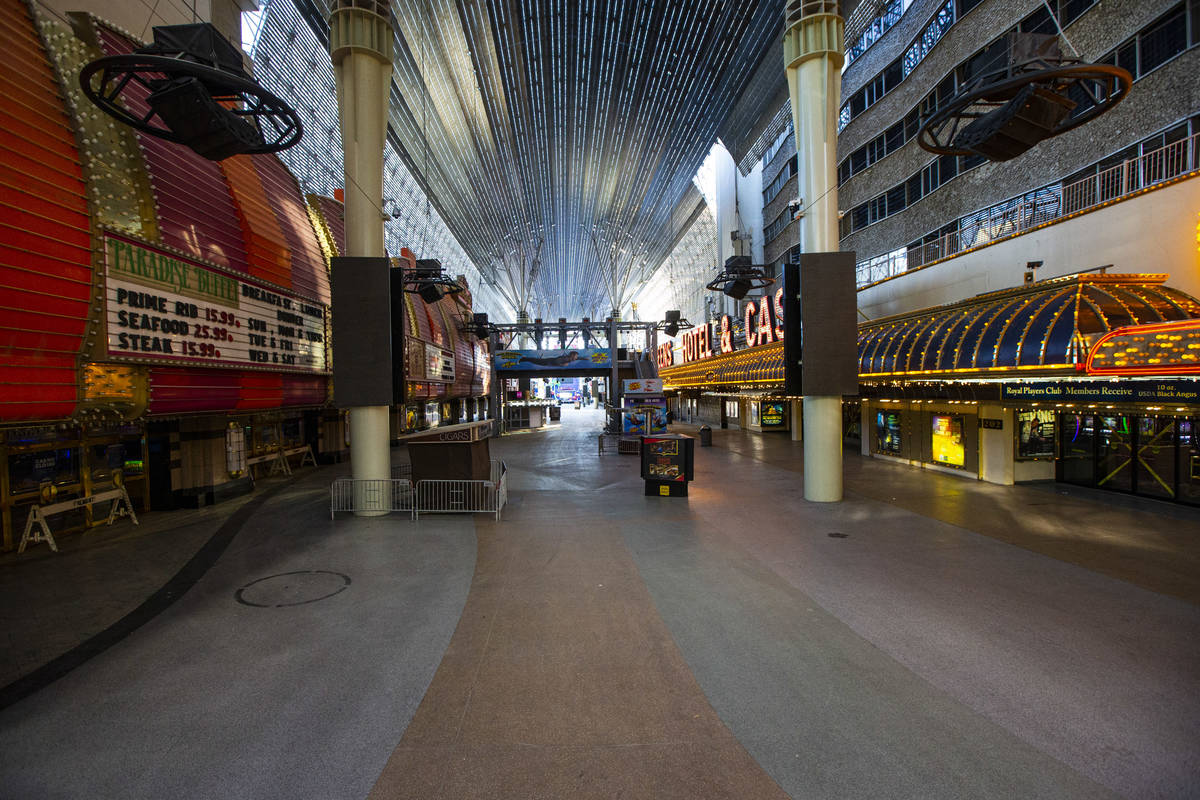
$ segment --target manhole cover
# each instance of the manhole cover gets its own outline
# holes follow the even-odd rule
[[[832,538],[848,538],[849,534],[838,532],[831,532],[826,535]]]
[[[238,589],[234,598],[241,604],[257,607],[283,607],[301,605],[325,599],[344,591],[351,583],[349,576],[335,572],[319,570],[303,570],[274,575],[258,579]]]

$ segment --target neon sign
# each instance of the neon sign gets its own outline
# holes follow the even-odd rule
[[[729,315],[723,315],[718,319],[698,326],[680,335],[679,363],[684,364],[734,352],[738,349],[733,342],[733,323]],[[783,309],[784,290],[780,288],[771,296],[747,303],[744,312],[744,322],[746,334],[746,348],[783,341],[785,332]],[[658,347],[656,352],[657,364],[661,369],[677,365],[674,343],[667,342]]]

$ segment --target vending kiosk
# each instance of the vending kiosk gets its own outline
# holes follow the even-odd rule
[[[688,482],[694,479],[694,438],[677,434],[641,436],[641,476],[645,482],[645,496],[688,496]]]

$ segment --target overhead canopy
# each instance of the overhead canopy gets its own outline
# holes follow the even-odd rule
[[[396,37],[394,78],[389,111],[389,137],[471,260],[517,309],[548,318],[596,315],[626,301],[664,259],[680,235],[674,215],[711,147],[733,125],[738,139],[764,109],[738,99],[783,32],[784,2],[726,3],[694,0],[636,3],[613,0],[582,2],[457,3],[450,0],[391,0]],[[309,0],[298,4],[318,35],[329,35],[324,4]],[[765,72],[783,79],[783,62],[777,55]],[[438,252],[417,252],[419,258],[437,258]]]

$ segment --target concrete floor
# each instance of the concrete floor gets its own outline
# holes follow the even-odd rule
[[[58,555],[0,561],[0,591],[6,615],[0,663],[27,686],[0,715],[0,797],[507,798],[1011,798],[1200,797],[1200,513],[1159,504],[1038,487],[1002,487],[848,455],[845,503],[821,506],[803,501],[800,445],[780,436],[717,430],[713,448],[697,449],[697,479],[688,498],[645,498],[633,456],[595,455],[599,413],[567,409],[562,427],[496,439],[491,450],[509,466],[510,502],[499,524],[487,516],[327,520],[327,486],[345,467],[308,470],[236,507],[182,515],[145,515],[145,531],[119,527],[90,544],[82,538]],[[181,587],[135,626],[127,620],[158,584]],[[58,659],[63,677],[36,669]],[[197,573],[178,584],[184,563]]]

